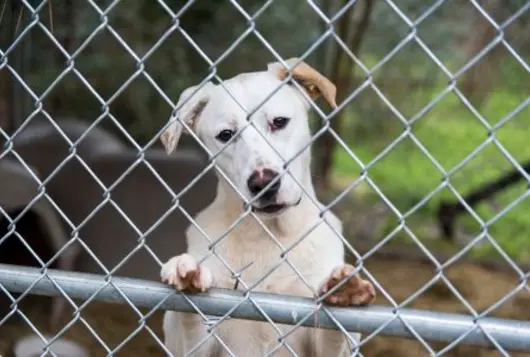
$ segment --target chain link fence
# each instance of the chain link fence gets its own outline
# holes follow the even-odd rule
[[[528,53],[514,47],[507,30],[530,13],[530,2],[524,1],[500,21],[480,0],[467,2],[478,18],[487,23],[491,36],[455,70],[423,38],[421,31],[449,1],[440,0],[418,6],[413,17],[398,1],[343,1],[333,10],[324,3],[304,1],[305,10],[317,18],[321,29],[299,35],[311,43],[295,57],[309,62],[312,54],[334,43],[336,52],[329,51],[316,69],[332,78],[334,60],[340,55],[355,66],[345,77],[336,75],[339,101],[330,113],[308,98],[316,127],[309,142],[293,159],[286,161],[279,177],[290,176],[320,212],[318,219],[288,247],[250,208],[251,203],[217,164],[227,146],[214,154],[193,132],[188,143],[201,149],[201,156],[189,158],[183,148],[172,158],[157,148],[167,118],[182,107],[175,102],[183,88],[199,83],[198,91],[211,81],[226,89],[218,67],[228,62],[249,37],[259,44],[270,59],[249,70],[264,70],[266,63],[277,61],[288,67],[280,50],[260,31],[259,20],[280,1],[268,0],[251,9],[246,2],[228,1],[222,5],[244,19],[240,33],[222,50],[200,44],[204,38],[189,34],[186,16],[200,1],[181,3],[159,0],[151,4],[165,23],[145,22],[157,30],[147,46],[132,45],[131,33],[117,30],[113,14],[123,9],[125,1],[85,1],[81,4],[20,0],[1,4],[0,25],[14,34],[0,46],[0,73],[14,83],[3,91],[22,97],[5,116],[10,116],[0,130],[3,139],[0,211],[7,228],[0,240],[4,263],[15,254],[14,242],[22,248],[33,268],[0,263],[0,291],[8,300],[7,312],[0,319],[0,334],[15,316],[45,343],[39,354],[58,356],[51,346],[77,324],[109,355],[116,355],[138,335],[154,340],[155,354],[170,354],[160,333],[161,325],[148,323],[155,314],[165,310],[196,313],[207,327],[208,337],[189,350],[191,356],[207,341],[216,340],[226,355],[234,355],[217,328],[229,319],[262,321],[272,325],[276,343],[263,354],[273,355],[281,349],[295,356],[287,338],[303,326],[337,330],[350,337],[349,332],[363,332],[360,343],[349,337],[351,355],[363,355],[364,347],[379,336],[406,338],[419,342],[421,352],[433,356],[447,355],[459,346],[485,347],[504,356],[530,351],[530,324],[516,316],[506,319],[491,316],[501,305],[510,304],[515,295],[529,293],[528,272],[498,240],[491,227],[528,199],[530,177],[521,160],[523,153],[514,152],[497,133],[516,117],[528,112],[529,94],[522,90],[522,99],[493,123],[463,88],[461,79],[495,51],[503,50],[525,75],[529,75]],[[375,306],[344,308],[327,306],[288,254],[320,225],[328,225],[354,262],[357,272],[373,284],[379,297]],[[156,280],[163,262],[182,251],[182,244],[174,251],[167,237],[173,228],[166,226],[177,214],[181,226],[193,226],[202,234],[209,251],[205,258],[220,260],[233,280],[235,289],[214,289],[206,294],[178,293]],[[492,146],[503,160],[522,177],[525,187],[487,219],[468,202],[455,182],[463,169]],[[415,127],[450,95],[480,124],[475,129],[485,134],[480,143],[449,167],[415,131]],[[479,311],[446,273],[479,245],[487,244],[515,276],[514,286]],[[448,192],[479,227],[470,239],[451,252],[451,257],[442,261],[413,225],[414,216],[442,192]],[[439,90],[413,112],[396,106],[377,75],[411,45],[443,76]],[[332,192],[332,199],[322,206],[290,171],[290,163],[325,136],[344,154],[338,158],[358,168],[356,176]],[[399,241],[401,234],[428,260],[434,275],[399,302],[388,289],[366,264],[390,242]],[[433,187],[412,189],[421,197],[407,207],[397,202],[371,173],[407,140],[421,158],[429,162],[438,180]],[[344,218],[345,233],[336,230],[326,217],[358,187],[369,189],[392,215],[395,223],[390,230],[373,233],[381,236],[360,252]],[[353,145],[346,128],[334,124],[367,90],[399,125],[400,131],[367,161]],[[257,221],[277,250],[276,262],[258,278],[247,282],[244,274],[250,265],[234,266],[216,249],[240,223],[249,217]],[[360,30],[370,32],[372,27],[363,27],[364,15],[382,6],[407,30],[382,56],[363,60],[354,50],[356,34],[341,37],[343,19],[351,15]],[[248,208],[216,237],[206,234],[193,217],[214,198],[215,181],[207,181],[215,174],[226,180]],[[97,301],[117,303],[132,311],[136,321],[126,338],[110,346],[99,323],[96,327],[84,312]],[[284,264],[316,296],[309,298],[266,294],[257,287]],[[68,320],[48,336],[21,305],[33,295],[53,296],[51,324],[68,310]],[[458,311],[413,309],[409,305],[439,283],[463,306]],[[191,66],[177,70],[161,60],[157,68],[150,62],[169,39],[177,35],[189,50],[172,55],[186,59]],[[31,240],[20,229],[28,212],[37,212],[53,248],[44,257],[38,241]],[[53,14],[62,12],[66,19],[88,10],[95,27],[82,30],[77,44],[67,43],[72,28],[62,28]],[[57,111],[75,116],[77,107],[81,113],[85,101],[74,98],[81,90],[97,111],[84,113],[90,124],[69,126],[57,118]],[[63,65],[49,72],[46,83],[34,82],[30,65],[48,64],[55,55]],[[103,32],[123,51],[119,54],[91,49]],[[160,190],[150,194],[148,185],[128,183],[138,169],[150,177]],[[122,65],[127,73],[114,88],[97,89],[106,76],[119,76]],[[30,38],[54,50],[45,56],[27,44]],[[52,132],[60,146],[37,145],[38,140]],[[139,125],[129,123],[127,109],[144,119]],[[90,67],[115,68],[94,78]],[[99,218],[109,209],[122,223]],[[196,60],[207,64],[202,74],[193,73]],[[78,83],[54,95],[69,78]],[[131,99],[128,104],[114,110],[124,95]],[[100,132],[102,125],[112,125],[113,135]],[[139,80],[149,88],[149,93],[134,87]],[[84,173],[82,177],[67,169],[73,164]],[[175,72],[178,87],[166,87]],[[176,174],[186,176],[177,184],[169,182]],[[87,51],[99,55],[87,61],[82,58]],[[91,200],[84,210],[77,210],[83,199]],[[251,127],[259,131],[252,119],[240,133]],[[350,76],[357,78],[349,87],[343,84]],[[112,232],[127,232],[127,239],[121,239]],[[137,36],[146,36],[138,22]],[[292,72],[283,80],[282,87],[292,79]],[[76,263],[81,253],[86,265]],[[528,125],[516,129],[528,134]],[[219,20],[221,25],[230,25],[230,20]],[[187,173],[180,172],[190,165],[194,167]],[[166,237],[154,243],[156,234]],[[399,162],[402,167],[416,162]],[[247,65],[237,65],[238,72]]]

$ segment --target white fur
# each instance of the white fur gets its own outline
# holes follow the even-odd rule
[[[285,85],[251,116],[256,128],[250,126],[217,157],[216,163],[245,198],[251,199],[246,180],[255,169],[266,168],[281,172],[285,162],[295,158],[288,166],[288,170],[302,184],[303,190],[289,174],[282,175],[277,201],[291,207],[276,215],[263,216],[262,222],[285,248],[291,247],[319,220],[319,209],[306,194],[316,200],[310,173],[310,148],[299,153],[311,140],[307,114],[308,104],[295,87]],[[222,257],[231,268],[237,271],[252,263],[242,274],[242,280],[249,286],[259,280],[281,261],[281,250],[252,215],[248,215],[215,246],[215,255],[208,250],[209,241],[192,225],[187,231],[188,253],[169,260],[162,269],[162,279],[169,282],[183,278],[186,273],[196,271],[196,261],[208,256],[200,265],[201,272],[195,281],[203,288],[215,287],[233,289],[235,284],[230,272],[216,255]],[[282,83],[271,71],[241,74],[224,82],[239,104],[219,85],[210,84],[196,93],[192,104],[183,106],[178,115],[198,136],[214,156],[226,145],[215,138],[220,131],[226,129],[240,129],[248,124],[245,110],[252,111]],[[280,294],[311,297],[330,275],[333,269],[344,264],[344,246],[326,223],[321,223],[287,254],[287,258],[311,285],[312,290],[306,286],[285,261],[253,290]],[[269,323],[228,319],[214,330],[235,356],[263,356],[272,351],[278,343],[278,334]],[[216,199],[195,217],[196,224],[213,240],[224,234],[244,212],[243,200],[220,174]],[[163,325],[166,347],[176,356],[184,356],[208,334],[199,315],[175,312],[166,312]],[[300,356],[338,356],[349,355],[346,339],[341,332],[314,328],[299,328],[285,340]],[[212,337],[193,356],[226,356],[231,355]],[[165,132],[163,140],[169,153],[175,148],[182,128],[176,123]],[[289,123],[283,130],[271,131],[268,124],[277,116],[291,118]],[[324,215],[337,231],[342,232],[341,221],[329,211]],[[199,100],[207,102],[200,114],[190,114]],[[292,356],[287,349],[281,348],[273,356]],[[181,97],[180,104],[191,94],[189,88]],[[275,150],[263,139],[262,135],[274,146]],[[360,335],[354,333],[353,338],[359,340]]]

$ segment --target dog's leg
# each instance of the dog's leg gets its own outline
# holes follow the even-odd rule
[[[354,272],[355,268],[347,263],[333,270],[331,274],[324,284],[321,285],[319,292],[321,296],[349,277],[350,279],[323,300],[330,305],[343,306],[358,306],[370,304],[375,300],[375,290],[372,284],[356,275],[349,276]],[[354,333],[349,336],[352,341],[347,342],[347,338],[340,331],[326,330],[318,330],[316,340],[316,346],[317,356],[350,356],[356,345],[360,341],[361,335]]]
[[[358,356],[353,352],[356,350],[356,346],[360,343],[361,335],[358,333],[349,333],[347,337],[340,331],[322,329],[318,329],[313,332],[314,336],[312,342],[313,348],[310,356],[319,357],[335,356],[339,357],[354,356]]]
[[[188,290],[194,292],[204,292],[212,286],[213,282],[213,277],[209,269],[203,266],[199,266],[194,258],[189,254],[181,254],[183,255],[176,256],[167,261],[162,267],[161,272],[161,277],[162,281],[173,286],[179,291]]]
[[[219,357],[219,345],[213,336],[208,337],[207,327],[204,325],[200,316],[192,313],[184,313],[171,311],[167,311],[164,315],[163,321],[164,343],[167,349],[172,353],[173,357],[183,357],[188,355],[190,351],[193,351],[192,355],[198,357]]]
[[[163,327],[166,347],[177,357],[185,356],[190,350],[195,348],[200,341],[207,336],[207,331],[199,316],[191,313],[184,313],[169,311],[164,314]],[[203,292],[209,289],[213,283],[213,277],[210,271],[207,267],[198,265],[195,259],[189,254],[183,254],[170,259],[162,266],[161,273],[161,277],[162,281],[174,286],[177,290],[182,291]],[[199,348],[194,355],[201,357],[210,357],[214,355],[216,345],[214,340],[211,338]]]

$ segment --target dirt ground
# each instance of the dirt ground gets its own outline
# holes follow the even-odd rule
[[[103,356],[109,354],[97,339],[102,340],[112,349],[122,345],[114,355],[131,357],[142,356],[164,356],[163,352],[153,336],[144,329],[139,329],[140,318],[131,308],[119,305],[93,302],[80,315],[99,337],[96,338],[83,323],[79,321],[69,327],[64,336],[80,343],[90,350],[91,356]],[[445,275],[463,297],[467,299],[472,307],[479,312],[483,311],[499,300],[504,295],[519,285],[516,275],[505,272],[497,272],[467,263],[461,263],[448,269]],[[425,263],[384,259],[374,257],[365,262],[368,270],[386,290],[390,297],[400,304],[436,276],[435,268]],[[363,355],[369,357],[396,356],[396,357],[425,356],[431,355],[420,343],[412,340],[376,336],[367,342],[362,351]],[[414,301],[406,306],[415,308],[451,312],[466,313],[467,309],[446,286],[443,282],[438,282],[418,296]],[[490,316],[510,318],[530,321],[530,293],[523,290],[495,310]],[[30,328],[19,315],[12,315],[0,329],[0,355],[6,356],[9,347],[13,340],[30,332]],[[45,323],[45,312],[49,302],[46,298],[29,297],[19,306],[25,316],[36,324],[42,332],[46,332]],[[447,352],[446,356],[472,357],[500,356],[500,352],[488,350],[457,346]],[[145,321],[145,322],[161,340],[161,320],[162,312],[156,312]],[[388,300],[380,292],[376,304],[389,305]],[[443,348],[444,344],[430,344],[435,351]],[[510,353],[511,356],[530,356],[530,354]],[[137,331],[133,338],[127,340],[128,335]],[[67,325],[68,319],[62,320],[62,326]]]

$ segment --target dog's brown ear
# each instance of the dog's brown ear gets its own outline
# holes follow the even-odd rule
[[[166,130],[162,133],[160,139],[168,155],[175,150],[181,135],[184,127],[182,124],[183,122],[193,130],[195,127],[197,121],[209,100],[209,94],[213,84],[209,82],[200,88],[197,86],[190,87],[183,91],[178,101],[177,108],[181,108],[169,119],[170,123]]]
[[[321,96],[325,99],[332,108],[336,108],[336,86],[331,81],[316,70],[304,62],[296,58],[292,58],[285,61],[292,71],[293,78],[301,85],[302,85],[310,97],[314,100]],[[289,69],[287,68],[279,62],[268,64],[268,71],[272,73],[281,80],[285,79],[289,73]]]

